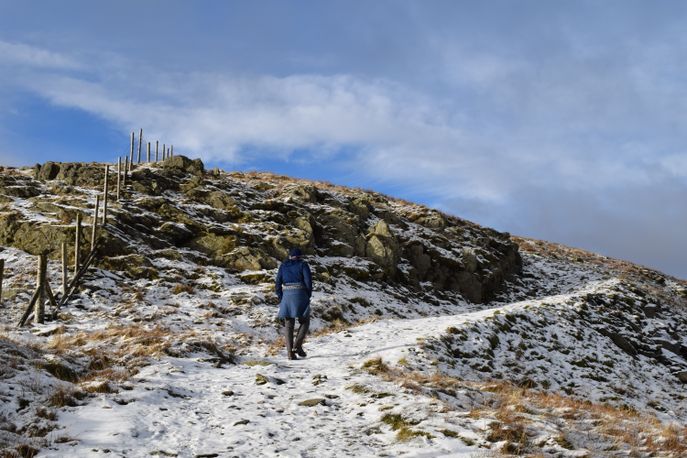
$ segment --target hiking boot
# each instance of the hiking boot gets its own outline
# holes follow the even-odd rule
[[[296,347],[295,352],[296,352],[298,356],[305,358],[307,355],[301,347],[297,348]]]
[[[294,352],[293,351],[288,354],[288,359],[291,360],[297,360],[298,358]]]

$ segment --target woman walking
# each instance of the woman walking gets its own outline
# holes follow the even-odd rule
[[[285,334],[287,355],[290,360],[298,359],[296,354],[301,357],[307,356],[302,347],[304,340],[309,328],[310,318],[310,298],[312,294],[312,280],[309,265],[301,259],[302,253],[300,249],[294,248],[289,251],[289,258],[280,265],[276,279],[276,293],[280,301],[278,318],[285,320]],[[294,331],[296,317],[299,322],[299,329],[294,343]]]

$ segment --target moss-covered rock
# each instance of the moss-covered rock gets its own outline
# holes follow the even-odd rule
[[[368,235],[366,250],[366,256],[382,267],[390,277],[394,277],[397,271],[397,266],[400,257],[399,246],[395,236],[391,231],[388,225],[384,220],[381,220],[372,227]]]
[[[251,270],[272,269],[278,267],[278,261],[264,252],[258,249],[245,246],[241,246],[224,255],[218,257],[222,265],[232,270],[237,271]]]
[[[186,173],[201,175],[204,173],[204,163],[199,159],[192,160],[185,156],[181,155],[177,155],[166,159],[161,166],[166,169],[180,171]]]

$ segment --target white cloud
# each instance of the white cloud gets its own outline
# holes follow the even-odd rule
[[[676,177],[687,178],[687,152],[682,154],[675,154],[664,157],[660,159],[660,164],[668,174]]]
[[[0,64],[4,64],[35,67],[39,68],[54,69],[76,70],[84,67],[74,59],[63,54],[50,51],[22,43],[13,43],[0,40]]]
[[[88,80],[56,65],[59,71],[36,71],[18,82],[57,105],[79,108],[112,122],[125,132],[142,126],[148,138],[172,138],[177,151],[191,151],[205,158],[239,162],[251,159],[244,156],[244,150],[286,159],[295,150],[310,150],[323,160],[343,149],[360,152],[349,160],[361,172],[376,180],[401,184],[429,195],[503,202],[521,188],[603,189],[607,187],[646,183],[656,179],[630,149],[601,153],[576,139],[566,144],[569,126],[557,124],[562,120],[581,118],[571,132],[590,131],[597,108],[588,108],[581,102],[568,100],[576,91],[587,99],[597,96],[599,85],[583,81],[560,90],[529,81],[520,95],[514,88],[496,88],[497,97],[508,91],[512,111],[522,106],[523,114],[507,113],[517,119],[487,121],[484,114],[475,115],[481,107],[451,104],[393,81],[344,75],[239,76],[202,73],[165,73],[117,58],[102,70],[94,63]],[[505,62],[502,66],[496,57],[467,58],[466,81],[477,79],[480,86],[508,80],[525,81],[526,67]],[[62,56],[56,53],[30,48],[35,56]],[[64,56],[43,59],[52,63],[73,61]],[[541,100],[529,100],[532,92],[541,92]],[[542,119],[547,109],[552,113],[550,122]],[[134,79],[129,68],[137,68]],[[27,66],[32,67],[36,60],[29,60]]]

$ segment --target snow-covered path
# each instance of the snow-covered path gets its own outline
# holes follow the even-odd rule
[[[390,456],[468,456],[476,450],[458,438],[436,433],[446,428],[468,438],[472,432],[459,426],[465,413],[444,409],[440,401],[400,390],[397,384],[386,382],[359,369],[366,360],[375,357],[394,363],[415,349],[418,339],[442,333],[447,327],[456,326],[491,315],[497,310],[504,311],[534,303],[528,301],[467,314],[409,320],[382,320],[306,342],[307,358],[290,362],[283,357],[245,359],[237,365],[215,368],[207,363],[186,359],[167,358],[142,370],[132,382],[130,391],[123,390],[115,395],[101,395],[84,406],[66,409],[60,413],[60,422],[67,428],[53,432],[54,436],[78,439],[43,451],[40,456],[205,456],[381,456],[386,453]],[[433,435],[431,442],[423,437],[407,442],[398,442],[392,429],[380,422],[382,415],[396,413],[420,421],[413,427]],[[545,298],[549,303],[571,297],[566,295]],[[601,282],[584,289],[603,287]]]

